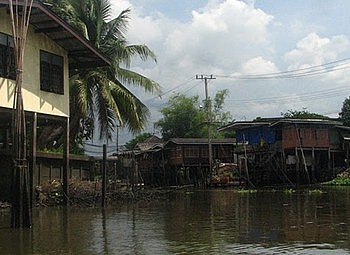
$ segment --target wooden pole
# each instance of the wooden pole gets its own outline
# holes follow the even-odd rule
[[[32,0],[26,0],[22,1],[22,6],[18,6],[18,0],[14,4],[12,0],[8,1],[10,13],[14,48],[14,53],[16,69],[16,76],[15,91],[13,103],[12,125],[13,145],[14,169],[12,177],[12,191],[11,224],[12,228],[31,228],[31,203],[30,199],[31,193],[28,169],[27,155],[25,117],[22,90],[24,59],[24,52],[26,41],[32,4]]]
[[[34,191],[34,174],[36,170],[36,166],[37,150],[37,113],[33,113],[32,119],[33,118],[32,122],[31,143],[31,153],[30,158],[31,156],[30,165],[30,189],[31,193],[30,196],[31,208],[35,198],[33,197]]]
[[[213,75],[208,76],[200,75],[196,75],[196,79],[199,79],[204,80],[205,90],[205,101],[207,113],[208,137],[208,151],[209,171],[209,175],[211,176],[206,175],[206,184],[208,184],[208,177],[211,178],[212,172],[213,157],[212,152],[212,148],[211,129],[212,118],[211,107],[211,102],[209,97],[208,88],[208,80],[210,80],[217,79],[213,77]]]
[[[105,143],[103,146],[103,154],[102,171],[102,192],[101,205],[104,209],[105,206],[106,194],[106,175],[107,151],[107,146]]]
[[[313,184],[316,180],[315,175],[315,163],[316,165],[315,156],[315,150],[313,146],[312,148],[312,182]]]
[[[300,164],[300,160],[299,159],[297,147],[295,147],[295,151],[296,163],[296,183],[298,188],[300,185],[300,176],[299,169],[300,165],[298,164]]]
[[[63,148],[63,174],[62,178],[63,184],[63,203],[66,207],[68,204],[69,199],[68,195],[69,191],[68,186],[68,181],[70,167],[69,164],[70,157],[69,159],[69,118],[66,118],[65,125],[65,136]]]

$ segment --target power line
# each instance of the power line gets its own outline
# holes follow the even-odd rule
[[[84,142],[84,145],[90,146],[94,147],[103,148],[103,145],[92,144],[90,143]],[[107,145],[108,148],[115,148],[118,146],[114,145]]]
[[[350,92],[350,88],[345,86],[326,90],[322,90],[313,92],[309,92],[292,95],[268,97],[261,98],[245,99],[229,99],[226,101],[231,101],[237,103],[237,104],[254,103],[262,103],[272,101],[282,101],[294,99],[295,97],[306,98],[309,100],[316,100],[321,99],[327,97],[333,97],[337,96],[344,95],[344,93]]]
[[[191,77],[189,78],[183,82],[173,88],[170,89],[164,92],[159,95],[146,100],[146,102],[148,102],[154,100],[158,98],[160,98],[165,95],[168,94],[185,85],[187,85],[187,84],[195,79],[194,77]]]
[[[246,80],[252,80],[275,79],[297,78],[301,77],[312,76],[348,69],[350,68],[350,58],[346,58],[344,59],[335,61],[322,64],[323,65],[311,66],[306,68],[296,69],[288,71],[270,73],[260,74],[252,74],[242,75],[238,74],[234,75],[215,75],[218,77],[231,79]]]

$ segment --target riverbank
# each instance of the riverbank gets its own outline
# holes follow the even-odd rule
[[[327,182],[322,183],[322,185],[333,186],[350,186],[350,169],[348,169],[338,174],[334,179]]]
[[[168,199],[170,194],[177,190],[182,189],[186,190],[195,188],[192,186],[178,186],[174,187],[152,188],[141,185],[133,187],[130,185],[118,182],[109,182],[107,186],[106,201],[106,205],[125,204],[125,203],[140,202],[148,203],[154,201]],[[74,179],[70,181],[68,194],[69,198],[68,202],[70,206],[93,207],[101,206],[102,193],[101,182],[99,181],[82,181]],[[61,206],[63,203],[63,193],[62,184],[58,181],[54,181],[45,183],[35,188],[33,196],[34,196],[34,206],[39,207],[44,207]],[[333,180],[320,184],[320,186],[350,186],[350,168],[337,175]],[[236,187],[238,193],[252,193],[258,190],[245,189],[241,187]],[[0,209],[6,209],[11,207],[11,204],[7,202],[0,202]],[[268,187],[274,190],[277,188],[277,190],[283,189],[289,191],[288,187]]]
[[[140,201],[146,203],[163,199],[167,199],[168,195],[176,190],[189,188],[193,186],[174,187],[154,188],[140,186],[133,186],[120,183],[109,182],[107,186],[106,199],[106,204],[121,204]],[[82,181],[72,180],[69,185],[68,195],[69,199],[68,200],[70,205],[76,206],[93,207],[101,205],[102,194],[101,181]],[[47,183],[35,188],[35,205],[44,207],[51,206],[60,206],[63,202],[63,191],[61,183],[57,181],[52,181],[54,182]]]

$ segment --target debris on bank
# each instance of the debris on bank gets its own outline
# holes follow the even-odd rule
[[[131,185],[123,185],[119,183],[109,182],[107,186],[106,203],[109,204],[114,204],[132,202],[138,201],[149,202],[163,198],[173,190],[170,189],[148,189],[141,186],[137,186],[133,189]],[[88,181],[70,180],[68,195],[70,205],[93,207],[101,205],[102,192],[101,183],[100,181]],[[35,191],[36,201],[36,206],[58,206],[63,204],[63,193],[62,184],[58,181],[51,181],[36,187]]]
[[[333,180],[326,182],[322,183],[322,185],[337,186],[350,186],[350,168],[349,168],[344,171],[338,174]]]
[[[0,202],[0,211],[2,209],[6,209],[11,207],[11,204],[7,202]]]

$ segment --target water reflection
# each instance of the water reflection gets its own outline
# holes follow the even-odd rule
[[[68,209],[46,208],[33,211],[33,228],[29,230],[12,230],[8,228],[9,213],[0,212],[0,254],[282,254],[346,254],[350,252],[349,234],[350,188],[337,189],[331,188],[324,193],[312,193],[305,189],[296,192],[270,191],[251,193],[240,193],[230,190],[220,190],[184,191],[171,194],[168,199],[158,202],[134,204],[102,210],[98,208],[72,208]]]

